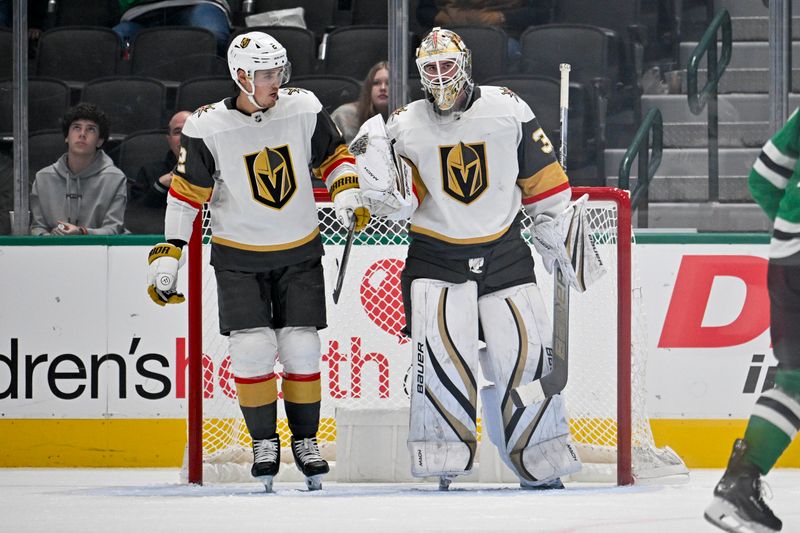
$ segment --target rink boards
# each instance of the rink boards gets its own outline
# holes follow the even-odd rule
[[[4,444],[0,449],[0,466],[175,466],[181,463],[185,442],[186,384],[186,306],[156,307],[145,294],[146,254],[154,241],[151,237],[126,236],[117,238],[5,238],[0,241],[0,288],[5,303],[0,308],[0,431]],[[657,444],[674,447],[690,467],[721,467],[733,439],[741,434],[756,397],[770,380],[776,363],[770,350],[766,274],[768,239],[766,235],[651,235],[639,235],[636,253],[644,296],[648,346],[648,411]],[[329,323],[346,320],[358,333],[336,338],[333,327],[323,331],[323,384],[323,416],[330,418],[336,405],[354,405],[358,398],[372,396],[377,407],[402,402],[409,347],[398,333],[401,314],[396,306],[370,299],[373,289],[392,294],[397,277],[404,253],[401,247],[355,247],[348,278],[355,293],[349,304],[329,311]],[[332,288],[339,248],[330,247],[324,261],[328,286]],[[215,367],[215,394],[231,396],[230,376]],[[792,447],[778,465],[800,467],[800,452]]]

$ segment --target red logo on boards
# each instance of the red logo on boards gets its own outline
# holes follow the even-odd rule
[[[739,345],[751,341],[769,328],[769,298],[766,285],[768,263],[766,259],[750,256],[728,255],[687,255],[682,258],[658,344],[659,348],[717,348]],[[745,298],[737,317],[730,323],[719,326],[704,326],[703,321],[710,303],[712,285],[716,277],[734,277],[745,284]]]
[[[385,259],[374,262],[367,270],[361,283],[360,292],[361,303],[364,310],[369,319],[384,331],[397,338],[398,342],[402,344],[409,342],[409,338],[405,337],[401,331],[405,326],[405,315],[400,282],[400,278],[404,265],[404,261],[400,259]]]

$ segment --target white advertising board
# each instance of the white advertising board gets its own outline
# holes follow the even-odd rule
[[[146,297],[146,246],[4,246],[0,248],[0,292],[4,295],[0,313],[0,418],[184,418],[186,410],[186,306],[157,307]],[[648,347],[648,410],[652,418],[747,418],[757,395],[775,364],[769,345],[766,283],[767,245],[658,245],[637,245],[636,250],[647,315]],[[410,347],[398,330],[403,325],[399,280],[405,249],[399,246],[355,247],[349,265],[346,289],[357,295],[328,308],[329,328],[322,331],[322,375],[326,412],[359,396],[395,403],[402,400]],[[340,248],[334,247],[324,259],[328,292],[333,288]],[[231,390],[226,368],[214,368],[215,394],[229,395]],[[376,299],[377,288],[394,296],[390,301]],[[339,338],[333,331],[357,331]],[[185,271],[180,284],[185,291]]]

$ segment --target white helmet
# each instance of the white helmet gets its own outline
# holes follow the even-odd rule
[[[280,85],[288,83],[291,73],[291,67],[285,48],[274,38],[264,32],[249,32],[235,37],[228,49],[227,55],[229,68],[233,79],[239,88],[247,95],[250,102],[257,107],[261,107],[255,102],[253,95],[255,91],[254,77],[255,71],[273,69],[283,67]],[[238,80],[238,74],[239,69],[243,70],[251,86],[251,91],[247,91]]]
[[[459,95],[464,88],[471,92],[473,85],[471,77],[471,53],[459,35],[450,30],[434,27],[423,39],[416,51],[416,63],[421,79],[422,84],[429,97],[439,112],[457,111],[454,108]],[[454,66],[446,72],[442,72],[439,67],[440,61],[451,61]],[[435,70],[432,68],[426,69],[426,65],[435,65]]]

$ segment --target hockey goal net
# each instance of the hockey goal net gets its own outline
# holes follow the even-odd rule
[[[630,204],[627,192],[611,188],[573,188],[574,199],[588,193],[591,232],[608,273],[583,295],[572,291],[570,306],[570,349],[569,380],[565,393],[570,419],[571,436],[586,467],[579,479],[629,484],[639,480],[687,472],[680,458],[667,448],[656,448],[646,412],[646,335],[641,295],[633,260]],[[406,388],[411,359],[409,341],[400,333],[405,321],[399,284],[408,242],[406,225],[381,219],[372,221],[368,229],[356,236],[340,301],[334,306],[331,295],[347,231],[338,222],[325,190],[317,190],[318,212],[326,254],[323,259],[328,297],[328,327],[320,332],[322,343],[322,414],[318,437],[324,456],[331,462],[349,451],[336,448],[336,409],[358,409],[361,415],[409,406]],[[210,252],[208,218],[198,218],[189,254],[189,436],[182,477],[190,482],[248,480],[252,455],[249,436],[238,406],[226,340],[218,331],[215,279],[209,260]],[[553,278],[537,265],[536,275],[546,302],[552,302]],[[279,400],[279,432],[284,448],[289,444],[289,432]],[[291,458],[287,448],[281,456]]]

